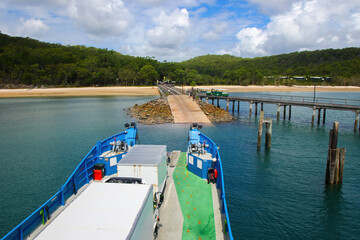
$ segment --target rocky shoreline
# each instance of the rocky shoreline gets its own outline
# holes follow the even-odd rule
[[[227,111],[221,108],[208,103],[200,100],[198,103],[200,107],[205,114],[212,123],[227,122],[229,122],[235,120],[235,118]]]
[[[174,123],[174,119],[172,115],[170,107],[168,103],[167,98],[168,97],[164,96],[141,105],[134,104],[136,105],[130,108],[129,107],[130,114],[131,112],[131,117],[139,119],[138,122],[147,125],[157,124],[170,123]]]
[[[174,119],[172,115],[170,107],[167,100],[167,96],[164,96],[141,105],[136,105],[128,109],[132,118],[137,118],[138,122],[146,125],[159,124],[170,123],[174,123]],[[228,112],[223,109],[202,101],[196,100],[202,110],[212,123],[225,122],[229,122],[235,119],[235,118],[231,116]]]

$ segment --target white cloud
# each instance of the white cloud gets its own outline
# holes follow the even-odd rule
[[[185,42],[188,36],[188,31],[190,26],[189,15],[187,9],[175,9],[169,16],[165,12],[161,12],[154,20],[156,25],[154,28],[147,30],[147,38],[149,42],[152,47],[163,48],[174,48],[181,44]]]
[[[125,54],[140,56],[154,56],[162,60],[182,60],[198,55],[221,53],[226,53],[246,57],[251,57],[276,54],[297,51],[304,49],[340,48],[354,46],[360,46],[360,1],[350,0],[254,0],[240,1],[232,0],[227,2],[211,0],[56,0],[0,0],[0,21],[1,31],[8,34],[33,37],[43,41],[54,42],[65,44],[81,44],[103,48],[113,49]]]
[[[264,49],[263,50],[263,45],[267,40],[267,34],[261,30],[256,28],[245,28],[238,32],[236,36],[239,41],[240,41],[235,48],[237,55],[265,55],[266,53]]]
[[[93,36],[96,37],[115,36],[119,36],[124,34],[129,26],[132,17],[130,13],[121,0],[77,0],[73,0],[68,9],[70,17],[75,20],[78,25]]]
[[[22,18],[23,19],[20,19],[21,24],[17,30],[18,34],[33,37],[41,37],[47,34],[48,29],[49,31],[49,26],[48,26],[40,19],[35,19],[33,18],[26,20]]]
[[[270,17],[270,22],[264,27],[259,28],[251,27],[244,27],[238,32],[236,36],[239,41],[234,48],[229,51],[230,53],[247,57],[251,57],[297,51],[304,49],[340,48],[349,46],[360,45],[360,2],[335,0],[303,0],[292,4],[291,8],[289,11],[274,15]]]

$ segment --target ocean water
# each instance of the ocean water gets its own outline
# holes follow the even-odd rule
[[[360,132],[353,132],[354,112],[327,110],[326,124],[311,126],[312,109],[292,106],[292,119],[276,121],[276,105],[264,105],[265,116],[273,119],[272,149],[266,151],[263,146],[259,152],[256,148],[257,138],[257,118],[248,116],[249,103],[241,103],[240,113],[235,112],[236,122],[205,126],[202,132],[212,138],[220,148],[225,176],[225,185],[232,230],[235,239],[360,239]],[[85,97],[83,98],[34,98],[0,99],[0,236],[4,235],[19,223],[58,190],[81,160],[97,141],[124,130],[124,123],[133,121],[124,109],[154,99],[154,97]],[[165,124],[153,126],[138,125],[140,144],[167,144],[169,150],[186,150],[188,125]],[[340,122],[338,146],[346,148],[346,155],[343,184],[329,187],[324,184],[329,131],[334,120]],[[320,93],[316,96],[360,99],[360,93]],[[282,93],[280,94],[312,96],[312,93]],[[222,101],[221,106],[226,106]]]

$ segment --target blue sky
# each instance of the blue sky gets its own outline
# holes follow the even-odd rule
[[[68,45],[83,45],[111,49],[121,53],[136,56],[152,56],[161,61],[182,61],[196,56],[208,54],[229,54],[242,57],[257,57],[299,51],[332,48],[360,47],[360,1],[348,0],[191,0],[1,0],[0,5],[0,31],[9,35],[29,37],[43,41]]]

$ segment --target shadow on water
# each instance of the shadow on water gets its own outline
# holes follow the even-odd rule
[[[256,159],[259,161],[261,161],[266,164],[270,163],[271,157],[271,148],[265,147],[263,146],[259,149],[257,149]]]
[[[333,185],[325,185],[323,193],[323,202],[321,212],[322,219],[320,219],[320,223],[324,229],[328,230],[327,236],[330,239],[339,239],[341,236],[341,230],[338,223],[344,223],[343,210],[344,201],[342,191],[342,184],[335,184]]]

